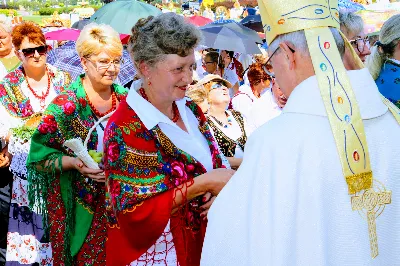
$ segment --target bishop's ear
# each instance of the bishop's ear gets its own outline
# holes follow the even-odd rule
[[[289,69],[292,70],[294,69],[295,61],[295,51],[292,44],[287,42],[284,42],[280,44],[281,53],[282,52],[284,56],[284,57],[289,65]]]

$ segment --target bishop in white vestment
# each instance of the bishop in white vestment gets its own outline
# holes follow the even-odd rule
[[[208,226],[202,256],[202,266],[239,265],[243,266],[272,265],[350,265],[400,265],[400,127],[388,109],[382,102],[377,88],[367,69],[348,71],[358,101],[364,123],[374,176],[392,191],[392,203],[386,206],[383,213],[376,220],[380,256],[371,260],[368,227],[365,217],[352,210],[337,151],[315,76],[309,78],[294,89],[281,115],[265,124],[255,131],[248,140],[241,166],[215,200],[208,214]]]
[[[208,225],[201,260],[201,266],[238,265],[242,266],[275,265],[400,265],[400,111],[380,95],[373,79],[357,58],[360,70],[345,71],[336,45],[339,32],[328,28],[338,28],[336,17],[337,1],[311,0],[260,0],[259,4],[268,42],[272,51],[270,58],[279,84],[284,94],[290,96],[281,115],[258,128],[248,139],[241,166],[215,200],[208,214]],[[304,31],[305,44],[301,42],[297,31]],[[347,39],[341,39],[347,49],[352,49]],[[311,53],[303,52],[306,45]],[[287,35],[286,40],[278,35]]]

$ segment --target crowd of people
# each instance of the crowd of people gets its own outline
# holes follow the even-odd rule
[[[201,30],[173,12],[142,18],[134,25],[127,45],[122,44],[118,33],[109,25],[90,23],[83,28],[76,42],[66,42],[77,51],[84,74],[71,78],[72,73],[54,67],[48,60],[49,49],[42,29],[34,23],[25,21],[14,26],[5,16],[0,17],[0,135],[1,265],[182,265],[396,265],[400,262],[399,182],[400,126],[400,15],[395,15],[383,24],[378,40],[374,43],[365,35],[363,19],[355,13],[341,11],[333,21],[284,23],[272,10],[278,6],[288,12],[290,0],[259,1],[270,16],[261,13],[263,21],[275,30],[266,31],[267,50],[260,48],[263,54],[251,55],[199,46],[202,39]],[[122,83],[118,79],[125,54],[129,54],[136,74]],[[103,154],[100,163],[92,165],[86,156],[91,152]],[[369,225],[352,210],[366,210]],[[382,214],[378,222],[371,224],[378,214]],[[379,207],[386,204],[385,212]]]

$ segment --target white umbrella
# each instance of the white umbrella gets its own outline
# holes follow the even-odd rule
[[[214,23],[208,24],[200,28],[203,34],[204,39],[202,44],[208,47],[216,49],[227,50],[248,54],[260,54],[261,52],[257,44],[261,44],[262,41],[257,32],[235,22],[228,22],[218,23]]]

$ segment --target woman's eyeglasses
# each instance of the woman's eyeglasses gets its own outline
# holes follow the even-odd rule
[[[87,58],[86,59],[94,65],[96,65],[95,66],[97,70],[108,70],[112,63],[116,69],[119,69],[124,62],[122,58],[119,58],[114,60],[110,60],[104,59],[97,61],[93,61]]]
[[[370,45],[370,42],[368,37],[363,38],[359,37],[355,38],[357,39],[351,40],[349,41],[351,45],[357,49],[359,53],[363,53],[365,49],[366,45],[369,49]]]
[[[19,51],[22,52],[25,57],[30,57],[34,56],[36,50],[39,55],[43,55],[47,54],[48,49],[47,45],[43,45],[41,46],[40,46],[32,48],[26,48]]]

